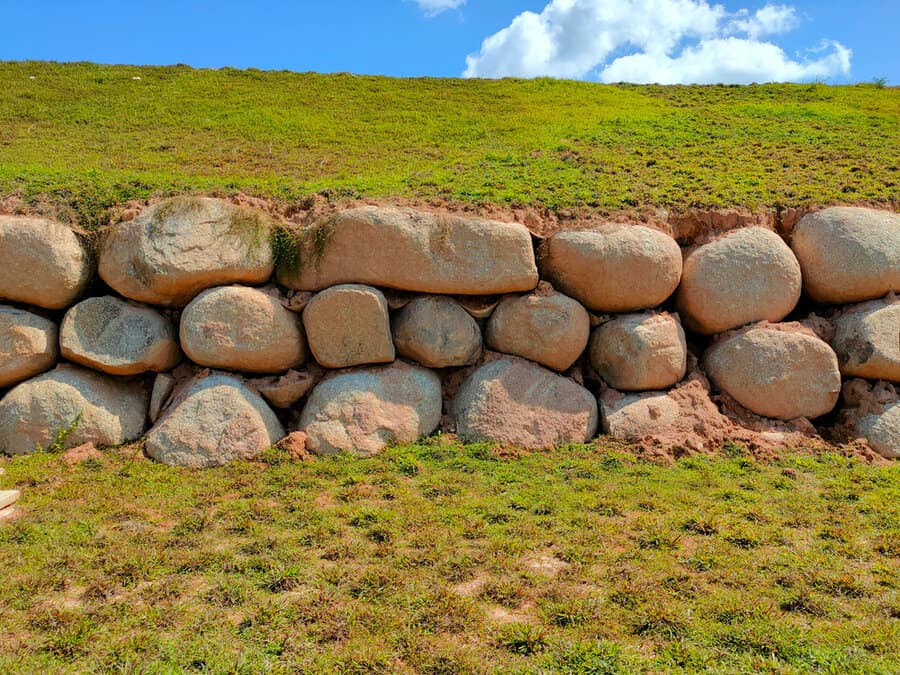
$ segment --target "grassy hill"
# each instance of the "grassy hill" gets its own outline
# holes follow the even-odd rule
[[[841,87],[798,85],[675,87],[618,85],[546,80],[467,81],[448,79],[411,79],[273,72],[21,62],[0,62],[0,195],[18,193],[28,200],[46,200],[74,208],[84,226],[96,224],[110,204],[159,192],[242,192],[283,200],[298,200],[318,191],[334,197],[405,197],[612,210],[649,206],[675,207],[782,206],[861,201],[900,202],[900,91],[872,84]]]

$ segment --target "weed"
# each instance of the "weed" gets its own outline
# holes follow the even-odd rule
[[[56,430],[53,441],[46,449],[42,447],[40,443],[36,443],[35,450],[39,452],[60,453],[65,451],[67,447],[67,440],[71,434],[73,434],[81,424],[83,413],[79,412],[78,414],[68,426]]]
[[[529,656],[544,651],[548,643],[543,630],[530,624],[524,623],[514,623],[502,627],[499,631],[497,637],[497,644],[504,649],[513,653],[525,656]]]

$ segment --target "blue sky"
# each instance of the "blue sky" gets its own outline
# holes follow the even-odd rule
[[[199,67],[232,67],[417,76],[552,76],[604,81],[707,82],[798,81],[859,82],[882,78],[900,85],[900,51],[896,47],[900,24],[900,1],[820,2],[709,2],[701,0],[365,0],[237,2],[230,0],[214,2],[134,2],[86,0],[0,0],[5,29],[0,45],[0,60],[94,61],[104,63],[153,64],[184,63]]]

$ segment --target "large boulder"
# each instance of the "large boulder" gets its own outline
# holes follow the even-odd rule
[[[900,459],[900,396],[895,386],[885,381],[872,382],[860,379],[850,379],[843,386],[843,396],[844,404],[834,429],[839,440],[864,439],[873,450],[888,459]]]
[[[396,314],[392,321],[393,341],[398,354],[430,368],[442,368],[464,366],[475,362],[482,353],[482,337],[480,329],[474,318],[457,302],[445,296],[426,296],[413,299]]]
[[[0,305],[0,388],[5,388],[48,370],[56,363],[58,352],[58,333],[56,324],[46,318],[25,310],[5,305]]]
[[[134,375],[150,371],[159,372],[171,369],[182,359],[174,327],[168,319],[155,310],[110,296],[86,298],[67,312],[60,327],[60,348],[63,356],[71,361],[114,375]]]
[[[829,346],[812,332],[797,324],[760,324],[726,334],[705,353],[703,363],[707,373],[715,385],[745,408],[761,416],[785,420],[801,417],[815,418],[832,411],[837,401],[842,387],[837,357]]]
[[[258,289],[242,286],[226,286],[203,291],[187,305],[181,315],[180,332],[181,343],[186,355],[197,364],[213,368],[253,373],[275,373],[285,371],[304,362],[307,356],[307,347],[299,317],[284,307],[279,299]]]
[[[320,290],[337,284],[360,283],[426,293],[480,295],[532,290],[539,281],[529,232],[522,224],[490,221],[478,218],[416,211],[412,209],[368,206],[343,211],[302,233],[297,242],[297,259],[279,267],[278,276],[282,285],[299,290]]]
[[[838,357],[842,374],[870,379],[900,382],[900,301],[893,299],[888,301],[878,300],[864,303],[846,308],[834,321],[835,333],[831,343]]]
[[[878,298],[892,291],[900,291],[900,213],[853,207],[832,207],[807,215],[798,223],[793,232],[792,247],[802,267],[804,289],[809,296],[821,303],[849,303]]]
[[[89,442],[99,445],[118,445],[138,438],[145,429],[148,405],[148,392],[141,383],[133,383],[115,379],[76,366],[62,365],[54,370],[22,383],[10,390],[0,402],[0,451],[15,455],[33,452],[38,444],[47,449],[59,441],[65,449]]]
[[[665,301],[677,288],[682,274],[682,257],[680,249],[674,239],[659,231],[640,225],[607,224],[597,229],[561,232],[547,239],[540,248],[538,258],[542,276],[556,288],[579,301],[590,309],[607,312],[627,312],[655,307]]]
[[[319,365],[330,368],[340,368],[366,364],[390,363],[396,357],[392,340],[388,305],[383,294],[375,288],[357,284],[346,284],[332,287],[318,294],[308,303],[303,312],[303,320],[310,349]]]
[[[398,362],[389,366],[365,369],[339,374],[323,381],[313,390],[301,414],[299,429],[307,434],[306,449],[320,455],[329,455],[344,451],[366,456],[376,454],[386,446],[412,443],[433,432],[440,422],[442,404],[440,380],[432,371]]]
[[[536,291],[526,296],[508,296],[501,301],[488,320],[485,337],[488,347],[497,351],[523,357],[558,371],[563,371],[572,366],[586,348],[590,333],[590,317],[582,305],[572,298],[557,292],[548,283],[541,283]]]
[[[65,225],[55,221],[39,218],[0,215],[0,298],[51,309],[61,309],[70,305],[84,290],[92,275],[93,265],[88,251],[71,229]]]
[[[586,389],[575,382],[522,359],[514,358],[502,358],[488,363],[475,370],[461,386],[451,405],[459,437],[468,442],[486,441],[503,443],[530,449],[546,449],[569,443],[585,443],[595,435],[598,423],[597,401]]]
[[[591,364],[600,376],[613,388],[626,391],[644,391],[671,387],[684,377],[687,365],[687,355],[685,335],[677,316],[667,313],[648,312],[615,317],[598,327],[591,338],[590,349]]]
[[[268,280],[272,274],[274,266],[269,237],[270,226],[262,212],[215,199],[199,197],[176,197],[151,206],[133,220],[119,225],[107,234],[100,247],[99,272],[104,281],[121,295],[146,303],[168,306],[184,306],[201,291],[211,287],[234,283],[260,284]]]
[[[870,447],[884,457],[891,459],[900,459],[900,400],[886,405],[882,412],[870,414],[862,417],[859,421],[857,429],[858,436],[866,440]]]
[[[800,266],[790,248],[776,233],[761,227],[749,227],[729,232],[717,239],[696,248],[686,255],[681,283],[675,297],[678,310],[688,329],[705,334],[714,334],[763,320],[773,322],[780,321],[792,311],[800,298],[802,282]]]
[[[274,413],[259,396],[241,383],[237,378],[217,374],[196,379],[185,385],[145,437],[145,450],[149,456],[165,464],[197,468],[220,466],[237,459],[251,459],[274,444],[286,434]]]

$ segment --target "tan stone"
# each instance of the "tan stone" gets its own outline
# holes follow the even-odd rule
[[[180,336],[183,351],[193,362],[207,367],[253,373],[277,373],[302,364],[307,356],[307,347],[299,317],[284,307],[278,299],[261,290],[243,286],[225,286],[203,291],[190,302],[181,315]]]
[[[608,224],[596,229],[561,232],[547,239],[540,248],[538,258],[542,277],[552,283],[554,287],[579,301],[590,309],[608,312],[627,312],[655,307],[663,302],[675,291],[681,278],[682,266],[681,251],[674,239],[663,233],[644,226]]]
[[[837,402],[842,387],[837,358],[829,345],[798,324],[760,324],[726,334],[705,353],[703,363],[707,373],[714,384],[748,410],[762,416],[785,420],[801,417],[814,418],[830,412]]]
[[[603,431],[616,439],[627,441],[636,441],[645,437],[664,433],[678,421],[682,411],[677,401],[664,392],[650,392],[635,394],[620,394],[614,390],[608,390],[600,399]]]
[[[685,258],[682,279],[676,297],[678,310],[686,326],[694,331],[706,334],[713,334],[763,320],[774,322],[780,321],[792,311],[800,298],[802,281],[800,266],[791,250],[776,233],[761,227],[749,227],[732,231],[689,252]]]
[[[148,413],[151,423],[155,423],[158,419],[175,388],[176,384],[176,379],[172,375],[161,373],[156,375],[152,388]]]
[[[306,395],[321,378],[323,371],[314,365],[301,371],[291,369],[282,375],[263,378],[254,378],[249,382],[263,397],[273,407],[282,409],[291,408]]]
[[[594,331],[590,345],[590,361],[597,373],[613,388],[625,391],[644,391],[671,387],[684,377],[687,365],[687,354],[685,336],[677,316],[665,312],[657,313],[648,313],[618,316],[603,324]]]
[[[100,247],[99,273],[106,283],[121,295],[146,303],[168,306],[184,306],[202,290],[232,283],[262,284],[272,276],[274,266],[269,237],[270,226],[265,216],[260,212],[216,199],[199,197],[176,197],[151,206],[133,220],[119,225],[107,234]]]
[[[441,368],[469,365],[477,360],[482,350],[482,335],[477,323],[459,304],[450,298],[442,296],[427,296],[411,300],[396,314],[392,322],[393,341],[397,352],[400,356],[413,360],[426,367]]]
[[[816,301],[823,303],[850,303],[878,298],[892,291],[900,291],[900,214],[872,209],[849,207],[832,207],[807,215],[798,223],[793,232],[792,247],[801,265],[805,292]]]
[[[330,368],[340,368],[365,364],[389,363],[395,359],[395,352],[391,336],[388,306],[382,293],[375,288],[357,284],[347,284],[332,287],[316,295],[304,309],[303,320],[310,349],[319,365]]]
[[[54,221],[38,218],[0,215],[0,300],[4,299],[51,309],[62,309],[71,304],[85,289],[92,275],[93,265],[88,251],[68,226]]]
[[[900,400],[886,405],[883,411],[879,413],[866,415],[859,420],[857,431],[860,437],[864,438],[872,449],[888,459],[900,459]]]
[[[442,404],[440,380],[432,371],[398,362],[389,366],[363,369],[337,375],[323,381],[313,390],[302,413],[299,428],[307,434],[306,449],[318,455],[329,455],[345,451],[364,456],[376,454],[389,445],[401,445],[415,442],[433,432],[440,422]]]
[[[7,393],[0,402],[0,451],[15,455],[31,453],[37,444],[47,449],[56,442],[58,432],[64,432],[63,447],[70,448],[90,441],[98,445],[115,446],[138,438],[145,428],[148,400],[147,392],[141,384],[114,379],[76,366],[62,365],[52,371],[21,383]]]
[[[274,444],[285,435],[284,429],[273,412],[259,396],[247,388],[236,378],[223,375],[212,375],[192,380],[181,390],[145,438],[145,450],[150,457],[165,464],[197,468],[220,466],[234,460],[251,459]]]
[[[536,291],[524,296],[506,296],[494,311],[487,323],[485,338],[488,347],[493,350],[522,357],[561,372],[571,367],[584,351],[587,345],[590,333],[590,318],[583,306],[575,300],[554,290],[549,284],[542,282]]]
[[[591,439],[597,430],[598,418],[597,402],[587,390],[573,381],[522,359],[504,358],[487,363],[473,372],[460,388],[453,401],[452,412],[459,437],[467,442],[491,441],[531,449],[546,449],[569,443],[584,443]]]
[[[9,387],[52,368],[56,362],[58,354],[58,341],[56,324],[51,321],[31,312],[6,305],[0,305],[0,388]]]
[[[416,211],[412,209],[368,206],[342,211],[305,232],[299,244],[299,264],[292,267],[281,267],[277,273],[281,284],[297,290],[320,290],[337,284],[358,283],[426,293],[474,295],[495,294],[530,290],[536,286],[538,278],[529,231],[521,224],[490,221],[478,218]]]
[[[157,372],[171,369],[181,361],[182,355],[178,344],[174,327],[168,319],[155,310],[111,296],[87,298],[68,310],[60,327],[60,348],[63,356],[70,361],[113,375],[134,375],[150,371]]]
[[[900,382],[900,301],[892,298],[888,300],[878,300],[847,307],[834,321],[835,333],[831,343],[838,357],[843,375]]]

